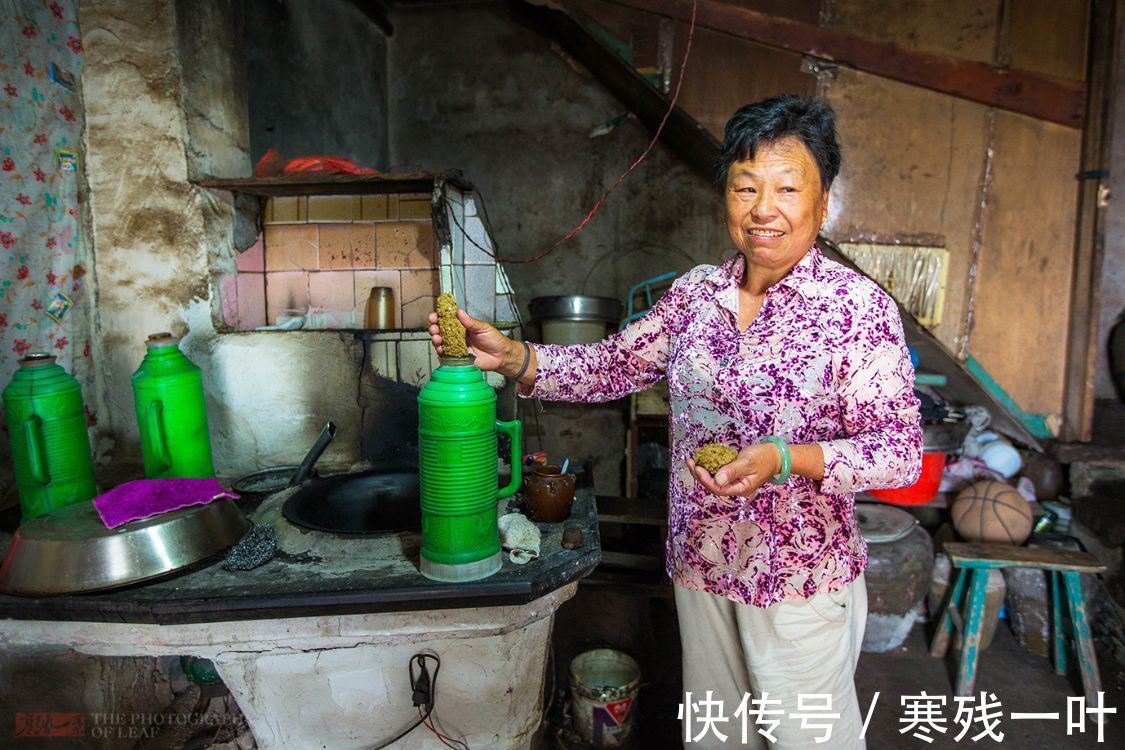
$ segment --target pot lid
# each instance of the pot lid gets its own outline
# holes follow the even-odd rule
[[[870,543],[881,543],[892,542],[902,538],[909,534],[917,523],[915,518],[908,512],[891,506],[875,503],[856,503],[855,513],[863,538]]]

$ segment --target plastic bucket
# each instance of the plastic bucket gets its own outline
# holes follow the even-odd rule
[[[931,501],[938,492],[946,460],[946,454],[942,452],[928,452],[923,454],[920,478],[913,484],[907,487],[894,489],[869,490],[868,494],[885,502],[904,506],[923,505]]]
[[[574,729],[582,740],[598,748],[617,748],[626,744],[632,729],[632,717],[641,674],[638,663],[626,654],[610,649],[598,649],[580,653],[570,663],[570,688],[572,703],[572,718]]]

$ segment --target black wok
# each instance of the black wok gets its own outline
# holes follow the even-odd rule
[[[314,530],[346,534],[373,534],[418,529],[421,524],[418,472],[405,470],[374,470],[362,472],[336,475],[308,480],[284,503],[282,511],[285,518],[296,525]]]

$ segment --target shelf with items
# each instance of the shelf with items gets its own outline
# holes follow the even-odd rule
[[[666,383],[662,382],[652,388],[629,397],[626,439],[626,497],[598,496],[598,517],[602,525],[603,553],[602,567],[637,575],[651,573],[662,579],[664,546],[667,533],[668,421],[668,393]]]
[[[651,484],[642,475],[658,484],[667,477],[667,460],[669,399],[667,383],[663,381],[648,389],[629,397],[629,422],[627,432],[626,469],[626,492],[629,497],[666,497],[666,487],[659,493],[644,485]]]
[[[425,330],[438,293],[451,292],[473,317],[508,324],[519,322],[518,306],[506,275],[492,256],[493,243],[484,217],[478,215],[473,186],[458,171],[399,174],[298,176],[200,181],[198,186],[259,197],[262,229],[256,241],[236,255],[235,273],[221,279],[223,325],[234,331],[252,331],[264,326],[284,326],[286,321],[303,330],[364,330],[369,296],[374,288],[388,288],[393,299],[394,324],[403,330]]]

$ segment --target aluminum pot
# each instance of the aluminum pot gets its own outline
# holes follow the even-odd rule
[[[618,300],[611,298],[576,295],[538,297],[531,300],[529,307],[533,318],[539,321],[542,332],[542,342],[549,344],[578,344],[598,342],[604,337],[608,326],[616,326],[622,316],[623,306]]]

